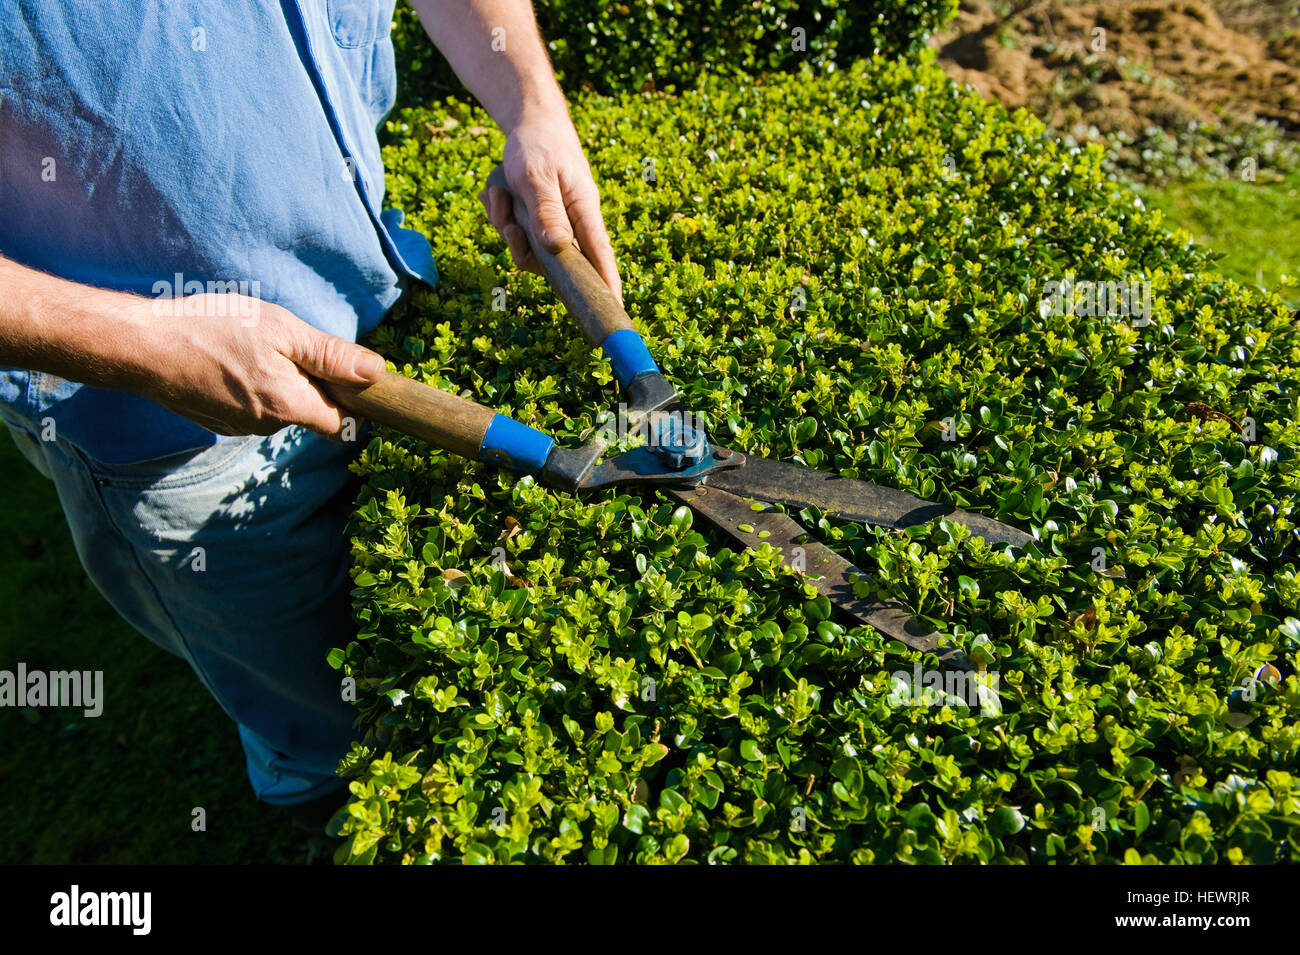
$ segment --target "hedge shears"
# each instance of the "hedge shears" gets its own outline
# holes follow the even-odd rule
[[[990,544],[1021,548],[1033,540],[1032,535],[982,515],[938,504],[898,490],[720,447],[709,439],[698,418],[686,412],[672,384],[663,376],[628,315],[574,242],[553,253],[536,240],[523,202],[511,193],[499,166],[487,181],[511,194],[515,215],[547,280],[574,320],[585,342],[605,352],[624,395],[627,424],[646,433],[647,444],[604,459],[609,444],[599,431],[578,448],[563,448],[549,435],[477,403],[388,371],[364,388],[328,385],[331,395],[345,409],[418,438],[444,450],[534,476],[557,489],[580,493],[633,484],[655,486],[678,499],[732,540],[754,550],[765,543],[780,551],[783,563],[799,573],[843,613],[912,648],[935,655],[942,665],[969,670],[973,665],[959,649],[941,645],[940,636],[897,601],[858,596],[853,587],[868,575],[809,535],[807,530],[775,505],[801,509],[812,505],[840,519],[902,530],[942,517],[963,525]]]

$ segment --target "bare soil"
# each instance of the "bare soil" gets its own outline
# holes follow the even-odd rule
[[[963,0],[957,20],[934,40],[942,64],[953,77],[1011,108],[1026,107],[1060,132],[1086,135],[1090,126],[1103,135],[1123,132],[1137,138],[1152,126],[1174,131],[1192,121],[1222,126],[1271,121],[1289,136],[1300,136],[1300,3],[1234,0],[1100,0],[1086,3],[1028,2],[994,4],[984,0]]]

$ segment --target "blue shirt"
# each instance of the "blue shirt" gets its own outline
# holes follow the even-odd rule
[[[375,130],[392,106],[396,84],[390,29],[394,0],[8,0],[0,10],[0,255],[78,283],[154,296],[202,290],[237,290],[279,305],[321,330],[354,340],[377,325],[410,278],[437,281],[428,241],[401,226],[400,210],[383,211],[384,173]],[[37,420],[52,417],[59,433],[95,458],[116,464],[211,445],[219,438],[209,431],[139,396],[17,369],[0,369],[0,407]]]

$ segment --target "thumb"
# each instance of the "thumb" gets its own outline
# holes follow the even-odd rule
[[[311,377],[340,384],[365,385],[377,380],[387,367],[380,355],[346,339],[322,332],[303,322],[302,328],[290,337],[286,356]]]
[[[573,235],[557,177],[549,176],[536,185],[530,204],[531,226],[534,237],[546,249],[555,252],[571,243]]]

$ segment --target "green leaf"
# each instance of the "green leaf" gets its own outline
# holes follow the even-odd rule
[[[999,838],[1018,833],[1025,827],[1025,819],[1017,808],[1003,806],[994,810],[989,819],[989,832]]]

